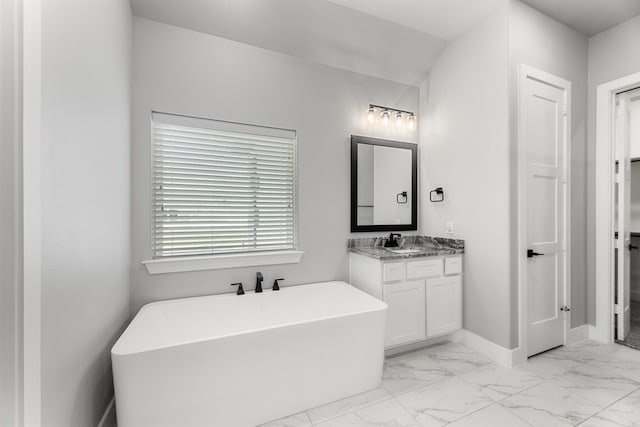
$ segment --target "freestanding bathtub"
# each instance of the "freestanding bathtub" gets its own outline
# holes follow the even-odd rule
[[[111,350],[118,422],[118,427],[235,427],[251,427],[326,403],[378,387],[381,381],[384,356],[384,336],[386,304],[343,282],[328,282],[284,288],[277,292],[267,290],[260,294],[249,292],[243,295],[228,294],[157,302],[144,305]]]

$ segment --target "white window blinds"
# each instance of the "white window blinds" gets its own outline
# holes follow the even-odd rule
[[[296,203],[296,135],[294,131],[159,113],[152,113],[153,167],[153,231],[152,242],[154,258],[276,250],[296,249],[297,242]]]

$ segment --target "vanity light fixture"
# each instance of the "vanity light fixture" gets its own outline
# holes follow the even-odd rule
[[[374,119],[374,109],[373,107],[369,107],[368,112],[368,121],[371,123],[373,123]]]
[[[382,120],[383,125],[386,126],[388,125],[389,119],[389,113],[387,110],[383,110],[381,114]]]
[[[415,130],[416,126],[416,120],[415,113],[409,111],[373,104],[369,104],[367,120],[371,123],[375,122],[375,113],[377,109],[379,111],[382,123],[384,126],[388,126],[391,113],[395,113],[396,121],[396,126],[401,129],[406,121],[407,128],[411,131]]]

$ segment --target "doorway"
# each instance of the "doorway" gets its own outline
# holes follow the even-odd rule
[[[637,90],[640,86],[640,72],[599,86],[597,87],[596,109],[597,121],[596,131],[596,210],[595,225],[596,229],[595,262],[596,273],[595,278],[596,325],[590,331],[590,338],[606,343],[614,342],[616,337],[625,340],[629,335],[634,308],[639,307],[632,299],[638,296],[636,292],[632,293],[631,283],[636,281],[634,263],[638,255],[634,248],[637,237],[635,227],[635,205],[633,198],[636,191],[640,191],[633,183],[634,170],[640,166],[637,162],[631,162],[633,156],[640,154],[632,144],[632,129],[630,125],[636,104]]]
[[[569,293],[570,273],[570,235],[570,193],[569,176],[571,107],[571,82],[545,72],[522,65],[519,84],[518,131],[518,171],[519,311],[520,359],[525,358],[565,344],[570,323]]]
[[[616,93],[615,100],[614,138],[616,158],[614,185],[614,237],[616,241],[614,250],[615,270],[613,311],[614,315],[614,341],[640,350],[640,252],[640,180],[640,87]]]

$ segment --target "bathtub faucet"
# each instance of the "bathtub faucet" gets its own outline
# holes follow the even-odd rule
[[[257,272],[256,279],[256,284],[255,291],[256,293],[260,293],[263,292],[262,287],[263,276],[261,272]]]

